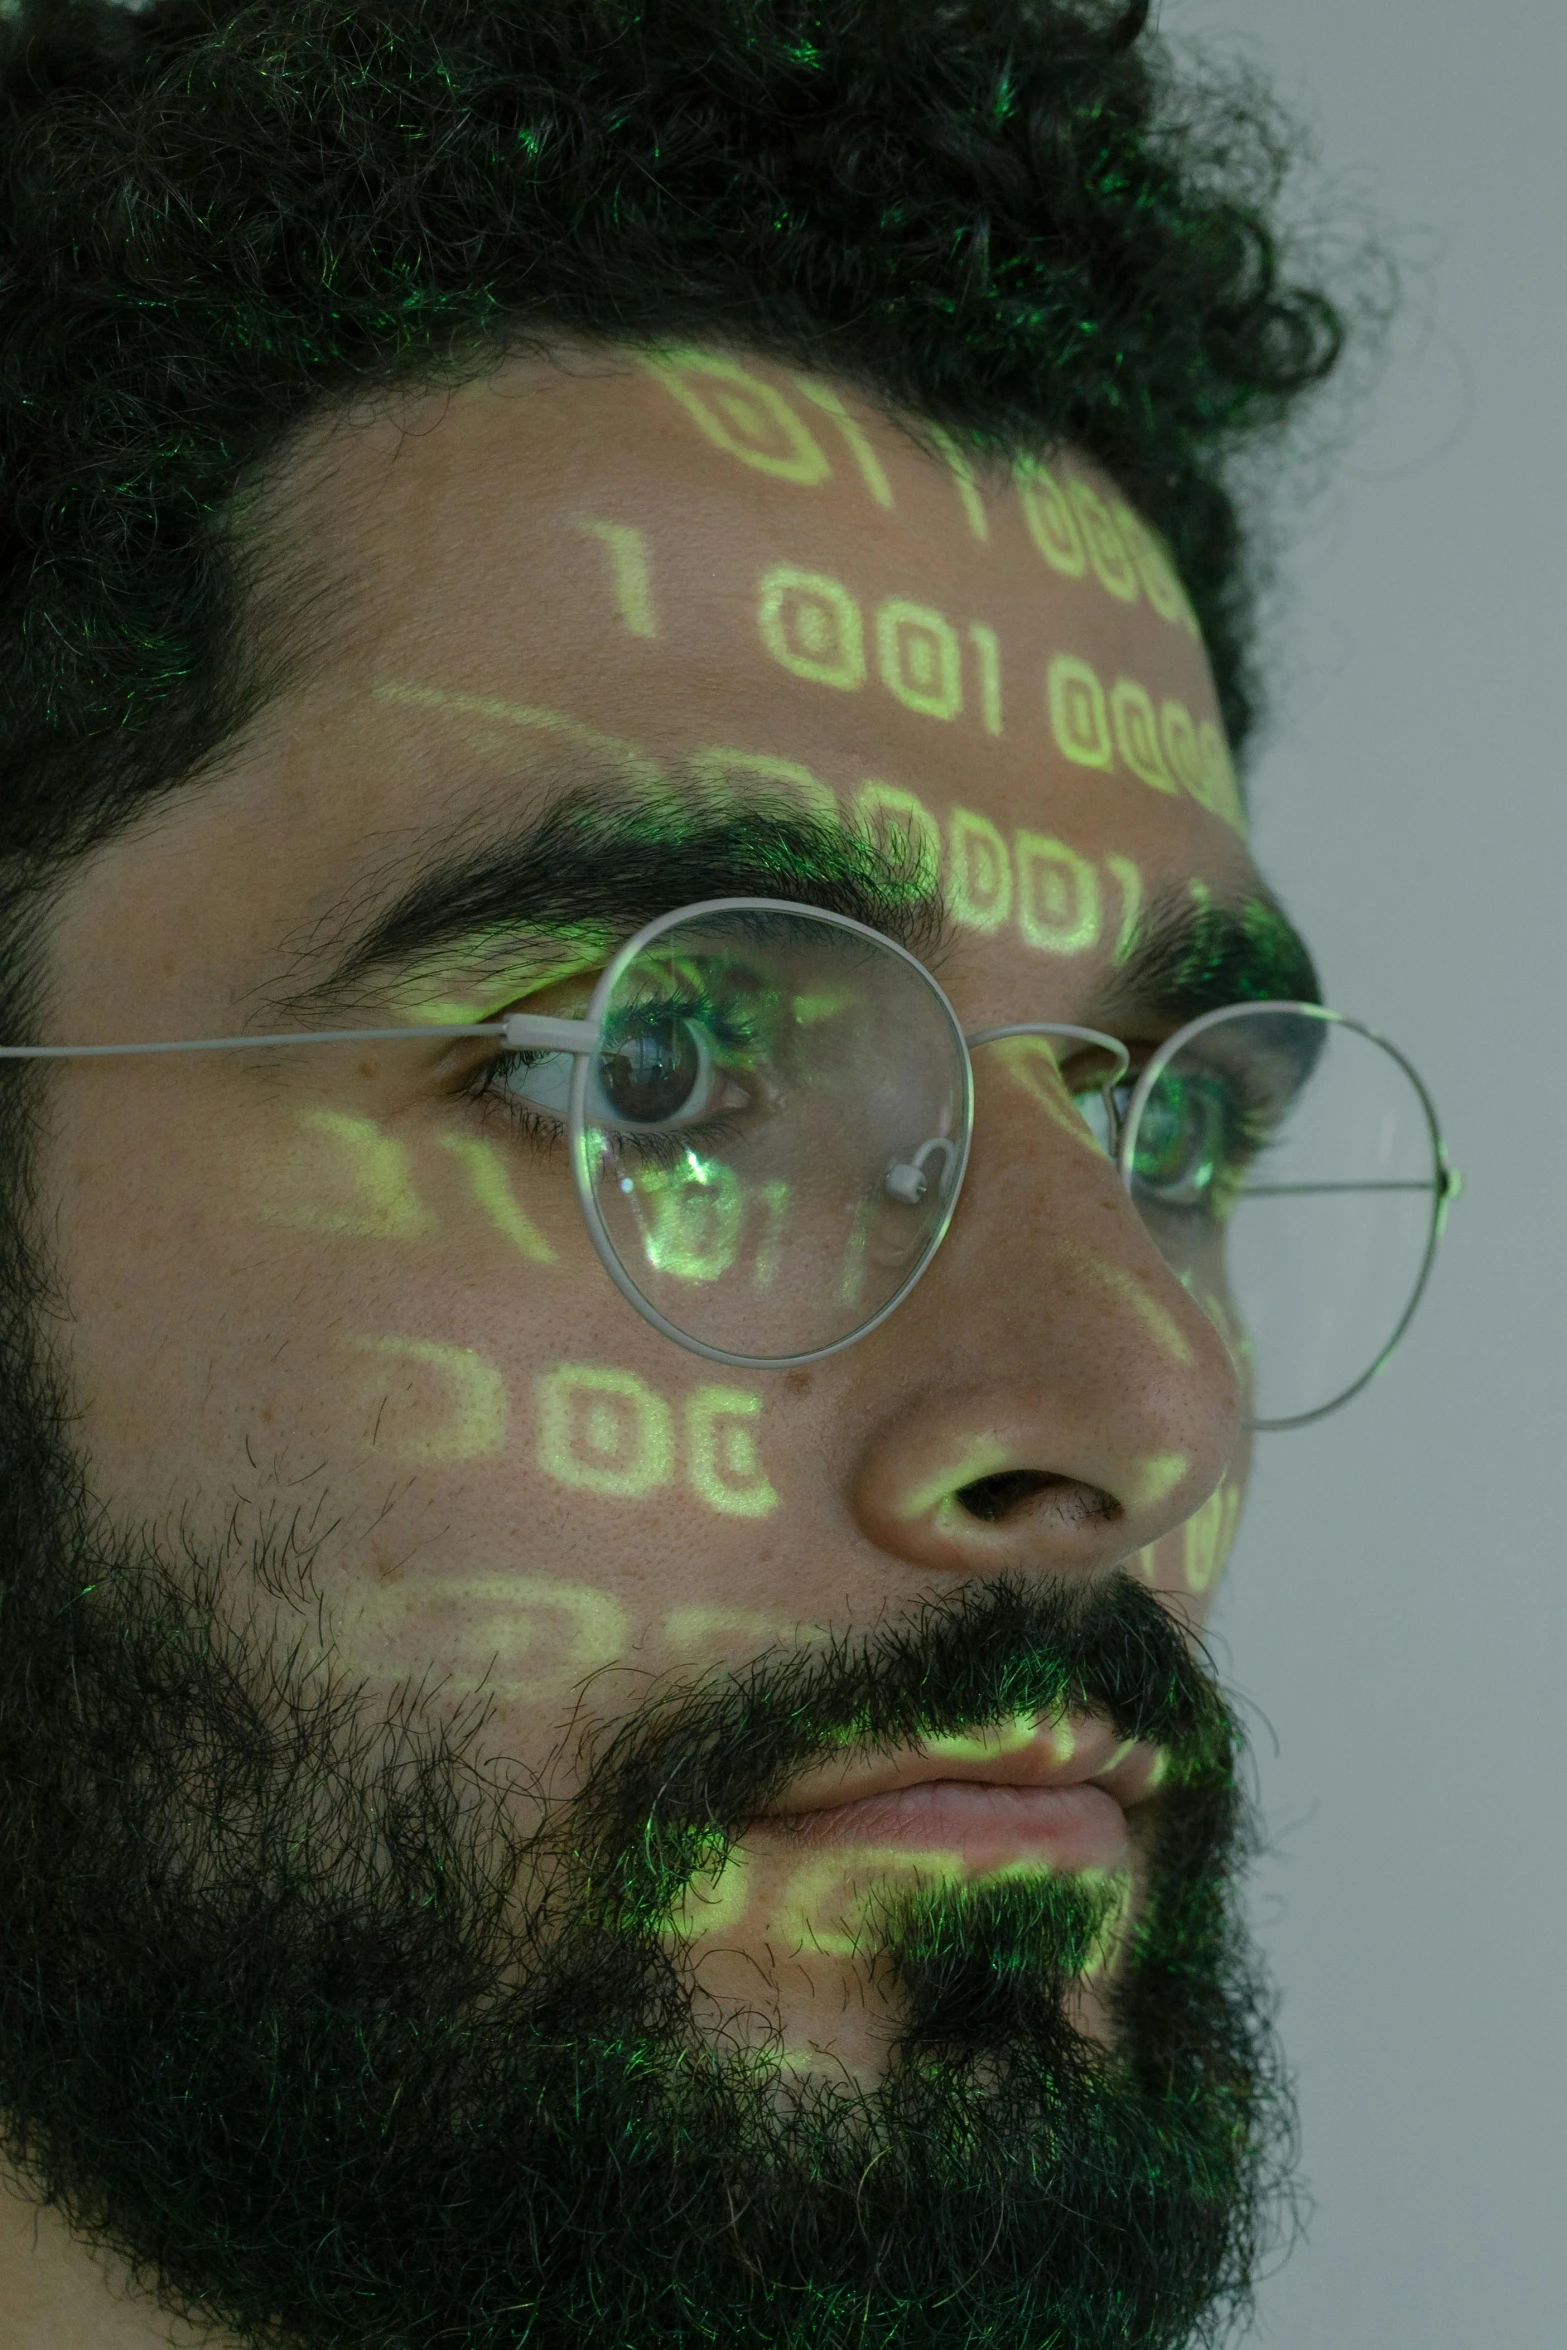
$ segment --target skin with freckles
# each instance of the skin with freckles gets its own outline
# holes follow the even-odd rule
[[[525,1145],[472,1080],[490,1046],[430,1043],[65,1064],[51,1083],[40,1179],[63,1300],[49,1338],[71,1381],[94,1492],[164,1545],[285,1545],[290,1575],[260,1598],[268,1621],[389,1693],[410,1682],[492,1701],[485,1741],[551,1799],[576,1784],[575,1725],[607,1723],[706,1669],[877,1624],[964,1583],[1005,1574],[1089,1589],[1127,1566],[1195,1632],[1211,1606],[1239,1512],[1247,1459],[1237,1375],[1215,1324],[1170,1271],[1036,1039],[976,1051],[973,1156],[952,1228],[922,1282],[879,1330],[805,1370],[733,1370],[686,1353],[613,1289],[584,1232],[563,1152]],[[1107,483],[1067,453],[1017,482],[919,446],[852,393],[753,359],[692,367],[578,355],[567,372],[532,362],[380,420],[322,430],[293,460],[289,525],[343,583],[319,656],[211,778],[156,807],[72,876],[52,923],[46,1040],[91,1042],[482,1017],[510,1008],[580,1018],[606,950],[594,937],[506,940],[487,911],[470,940],[339,990],[331,1020],[298,1013],[340,941],[456,844],[478,852],[605,768],[646,808],[700,776],[739,803],[764,792],[932,847],[950,903],[937,974],[966,1032],[1028,1019],[1111,1029],[1138,1057],[1180,1022],[1117,991],[1141,907],[1260,898],[1221,751],[1212,681],[1178,589]],[[899,1839],[867,1834],[849,1858],[779,1816],[759,1820],[706,1915],[677,1921],[714,2016],[758,2015],[797,2063],[873,2078],[886,2057],[885,1996],[859,1966],[845,1916]],[[0,2297],[23,2309],[22,2350],[167,2339],[165,2321],[110,2296],[96,2259],[13,2202],[0,2208]],[[954,1780],[983,1779],[997,1751],[1066,1771],[1083,1724],[1032,1717],[951,1757]],[[885,1790],[825,1768],[789,1799],[800,1815]],[[1134,1805],[1157,1756],[1096,1758]],[[1114,1867],[1136,1873],[1136,1817]]]

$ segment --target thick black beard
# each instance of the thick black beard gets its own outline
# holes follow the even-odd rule
[[[1290,2122],[1264,1991],[1235,1910],[1234,1879],[1249,1838],[1232,1716],[1151,1593],[1120,1580],[1092,1599],[1002,1578],[835,1648],[777,1656],[653,1702],[588,1746],[582,1795],[554,1811],[475,1756],[482,1728],[411,1694],[390,1712],[234,1612],[236,1590],[257,1606],[279,1561],[163,1556],[92,1509],[56,1403],[13,1344],[0,1366],[0,1867],[0,2142],[33,2193],[122,2257],[162,2305],[219,2325],[249,2350],[499,2350],[502,2345],[754,2343],[816,2349],[1007,2344],[1010,2350],[1148,2350],[1219,2337],[1239,2312],[1285,2196]],[[854,1736],[877,1747],[1071,1703],[1174,1750],[1136,1925],[1113,1978],[1113,2048],[1090,2043],[1067,2020],[1074,1974],[1102,1921],[1103,1898],[1071,1880],[925,1893],[888,1909],[867,1947],[896,1983],[901,2029],[882,2085],[778,2076],[763,2047],[703,2032],[670,1910],[801,1768]]]

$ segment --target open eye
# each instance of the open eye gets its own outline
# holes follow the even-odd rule
[[[715,1057],[712,1038],[702,1023],[672,1007],[653,1005],[626,1014],[598,1056],[589,1089],[590,1113],[596,1122],[612,1127],[667,1127],[703,1116],[715,1106]]]
[[[720,1062],[720,1049],[707,1023],[679,1005],[655,1003],[631,1007],[617,1017],[595,1060],[587,1083],[586,1114],[590,1126],[610,1133],[670,1133],[724,1110],[740,1106],[747,1098]],[[507,1054],[490,1089],[563,1125],[567,1120],[574,1056],[558,1052]]]
[[[1228,1087],[1218,1077],[1165,1072],[1145,1105],[1137,1135],[1133,1174],[1138,1192],[1164,1208],[1187,1209],[1210,1205],[1236,1157],[1236,1107]]]

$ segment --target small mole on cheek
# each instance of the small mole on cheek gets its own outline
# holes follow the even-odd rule
[[[798,1368],[785,1373],[785,1390],[794,1395],[802,1395],[809,1391],[814,1376],[808,1369]]]

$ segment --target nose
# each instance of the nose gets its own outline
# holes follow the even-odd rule
[[[975,1056],[976,1126],[968,1174],[952,1227],[929,1272],[892,1320],[865,1342],[878,1410],[854,1486],[857,1523],[882,1550],[919,1567],[983,1573],[1023,1568],[1092,1579],[1186,1520],[1218,1484],[1239,1448],[1241,1399],[1235,1368],[1219,1331],[1167,1268],[1108,1159],[1074,1105],[1041,1038],[985,1048]]]

